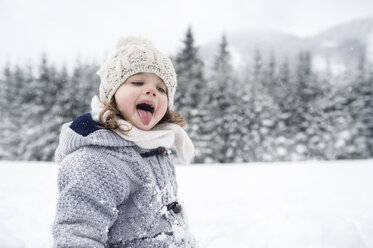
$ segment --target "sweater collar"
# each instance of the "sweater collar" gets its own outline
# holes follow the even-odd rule
[[[69,122],[62,125],[60,134],[59,139],[59,143],[55,153],[55,158],[58,163],[62,161],[64,157],[84,146],[99,146],[111,148],[124,147],[136,147],[136,144],[130,141],[122,139],[120,136],[110,130],[105,129],[101,128],[95,128],[92,132],[92,124],[95,123],[92,119],[89,121],[91,115],[82,115],[86,118],[81,118],[82,116],[79,117],[72,122]],[[138,152],[145,152],[150,150],[144,149]],[[80,130],[73,128],[79,126]]]

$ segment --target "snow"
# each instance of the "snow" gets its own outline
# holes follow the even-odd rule
[[[339,61],[334,58],[331,58],[327,56],[323,55],[315,55],[312,60],[312,64],[313,68],[316,72],[325,72],[329,71],[332,75],[333,76],[339,76],[348,71],[348,69],[344,63]]]
[[[243,164],[229,165],[207,165],[177,166],[177,172],[180,200],[184,212],[188,217],[191,229],[202,248],[252,247],[259,248],[309,248],[313,247],[338,248],[368,248],[373,246],[373,160],[358,160],[354,161],[321,161]],[[43,248],[52,246],[51,226],[53,221],[57,196],[56,182],[57,174],[57,166],[53,163],[25,162],[11,162],[1,161],[0,166],[0,248]]]

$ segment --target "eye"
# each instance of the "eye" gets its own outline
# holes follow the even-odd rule
[[[166,90],[164,88],[160,87],[159,86],[158,90],[163,93],[166,93]]]
[[[131,83],[134,85],[138,85],[137,86],[143,85],[143,82],[139,82],[135,81]]]

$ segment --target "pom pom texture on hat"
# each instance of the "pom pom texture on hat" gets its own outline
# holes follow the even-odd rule
[[[101,102],[106,103],[110,102],[116,91],[130,76],[142,72],[149,72],[155,74],[163,80],[167,88],[168,106],[171,110],[173,106],[173,100],[177,84],[176,73],[171,60],[154,47],[150,41],[144,38],[132,37],[123,38],[119,41],[115,52],[102,66],[98,72],[101,80],[99,91],[99,94]]]

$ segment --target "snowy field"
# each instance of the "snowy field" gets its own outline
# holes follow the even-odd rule
[[[198,239],[201,248],[239,248],[243,247],[260,248],[356,248],[373,247],[373,159],[364,161],[302,162],[235,165],[181,166],[177,167],[181,203],[186,207],[192,231]],[[51,225],[53,220],[57,195],[56,183],[57,167],[54,163],[18,162],[0,162],[0,248],[43,248],[52,246]]]

